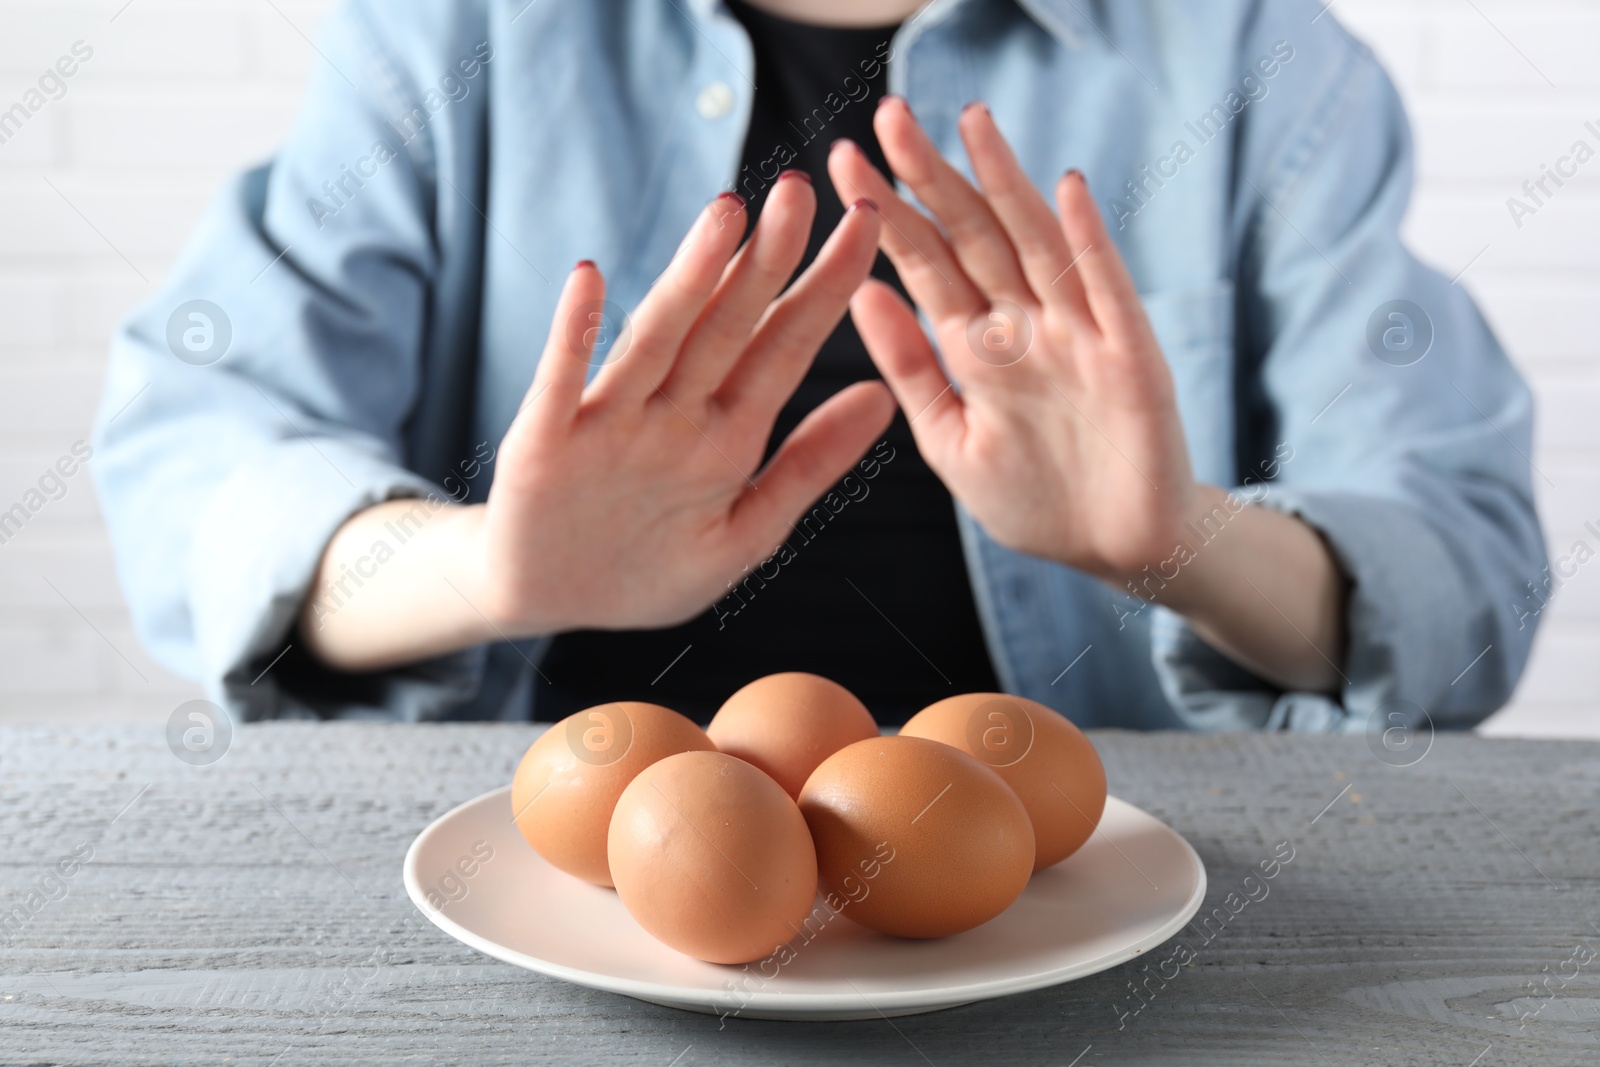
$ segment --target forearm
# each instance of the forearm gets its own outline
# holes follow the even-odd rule
[[[484,507],[441,504],[419,499],[401,499],[375,505],[351,517],[329,540],[299,620],[299,630],[310,651],[331,667],[348,671],[377,670],[461,650],[500,637],[495,625],[482,611],[482,553],[477,547]]]
[[[1196,514],[1184,528],[1184,540],[1172,557],[1151,566],[1131,579],[1134,593],[1182,613],[1200,635],[1220,651],[1278,685],[1304,691],[1337,692],[1341,686],[1345,636],[1346,579],[1319,533],[1293,516],[1242,501],[1213,486],[1198,487]]]

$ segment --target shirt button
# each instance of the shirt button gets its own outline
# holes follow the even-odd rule
[[[728,84],[719,80],[710,83],[699,91],[695,103],[699,115],[708,120],[720,118],[730,111],[734,102],[734,94]]]

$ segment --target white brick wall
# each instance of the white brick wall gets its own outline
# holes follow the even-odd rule
[[[208,198],[225,175],[269,153],[290,122],[315,55],[305,39],[334,0],[0,0],[0,106],[8,106],[79,39],[95,49],[61,100],[50,104],[0,151],[0,501],[11,501],[88,431],[111,327],[164,274]],[[1415,121],[1420,182],[1407,236],[1421,255],[1453,276],[1482,252],[1463,278],[1534,385],[1541,403],[1535,461],[1552,484],[1539,484],[1553,552],[1565,553],[1587,520],[1600,520],[1600,366],[1594,359],[1600,307],[1600,159],[1517,229],[1504,203],[1600,116],[1600,6],[1585,0],[1338,0],[1331,11],[1371,44],[1392,70]],[[128,625],[90,485],[81,475],[11,543],[0,547],[0,721],[161,720],[192,688],[153,665]],[[1584,567],[1551,604],[1530,671],[1515,701],[1486,728],[1497,733],[1600,734],[1600,566]]]

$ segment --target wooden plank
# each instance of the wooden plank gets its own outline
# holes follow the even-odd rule
[[[918,1017],[830,1025],[727,1020],[664,1009],[536,976],[482,957],[435,930],[410,905],[400,884],[400,860],[416,832],[451,806],[505,782],[536,729],[517,725],[284,724],[243,727],[225,759],[209,768],[180,764],[159,733],[138,729],[0,729],[0,913],[21,906],[26,917],[0,935],[0,1062],[234,1064],[495,1063],[699,1064],[730,1063],[1261,1064],[1594,1065],[1600,1045],[1600,957],[1578,966],[1572,954],[1600,948],[1600,743],[1494,741],[1442,734],[1422,762],[1400,769],[1380,763],[1362,738],[1095,734],[1115,792],[1167,820],[1198,848],[1211,878],[1203,919],[1166,946],[1114,971],[1053,989]],[[1294,855],[1262,893],[1243,878],[1284,846]],[[94,855],[70,877],[47,883],[45,873],[86,846]]]

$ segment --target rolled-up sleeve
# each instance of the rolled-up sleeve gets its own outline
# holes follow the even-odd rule
[[[236,718],[378,715],[418,720],[468,698],[480,682],[482,649],[369,676],[336,676],[296,646],[295,621],[329,537],[353,514],[384,499],[444,492],[407,468],[405,424],[416,403],[437,257],[429,132],[406,141],[388,121],[406,94],[404,73],[388,60],[361,5],[345,4],[329,17],[319,43],[323,57],[299,121],[278,157],[234,181],[217,198],[159,293],[132,316],[115,339],[95,437],[95,473],[127,598],[142,639],[164,665],[201,682]]]
[[[1239,301],[1239,495],[1298,517],[1320,533],[1348,580],[1347,645],[1335,663],[1344,680],[1337,695],[1280,691],[1210,649],[1177,615],[1161,611],[1152,629],[1155,666],[1168,699],[1195,724],[1342,732],[1364,730],[1376,715],[1426,716],[1438,727],[1472,726],[1507,701],[1527,660],[1537,615],[1521,606],[1546,561],[1531,489],[1531,396],[1462,286],[1415,259],[1398,236],[1412,183],[1410,135],[1399,99],[1372,54],[1330,25],[1313,40],[1294,38],[1314,56],[1291,70],[1315,80],[1260,107],[1239,154],[1245,170],[1238,190]]]

